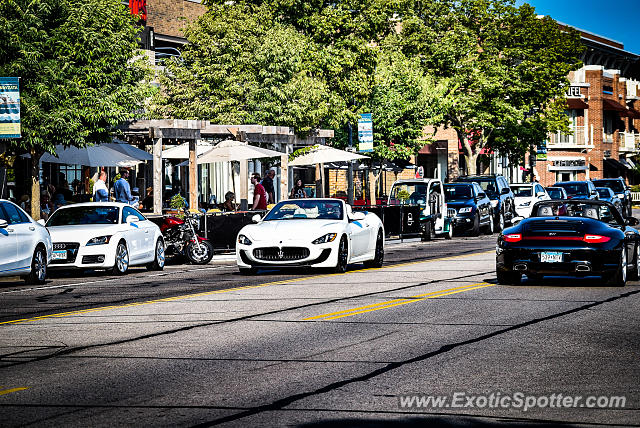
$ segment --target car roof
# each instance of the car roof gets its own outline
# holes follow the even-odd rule
[[[573,180],[571,181],[564,181],[556,182],[554,186],[561,184],[586,184],[591,180]]]
[[[512,186],[529,187],[533,187],[534,184],[540,184],[538,183],[511,183],[509,184],[510,188]]]
[[[401,183],[399,184],[406,183],[429,183],[435,181],[441,181],[440,179],[434,178],[421,178],[423,179],[418,178],[414,178],[412,179],[403,179],[397,180],[392,184]]]

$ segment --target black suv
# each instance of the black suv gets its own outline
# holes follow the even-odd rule
[[[479,184],[491,201],[494,217],[494,230],[499,232],[503,230],[506,222],[511,222],[515,216],[515,210],[514,195],[510,188],[506,179],[501,175],[492,174],[490,175],[471,175],[458,177],[455,181],[460,182],[475,182]]]
[[[598,200],[599,198],[596,188],[593,182],[589,180],[585,180],[583,181],[567,181],[559,182],[555,183],[553,187],[560,187],[564,188],[567,193],[569,199],[575,199]]]
[[[591,180],[596,187],[606,187],[612,190],[621,201],[623,206],[622,212],[623,216],[632,217],[632,202],[631,193],[629,188],[626,184],[623,178],[619,177],[620,178],[611,178]]]

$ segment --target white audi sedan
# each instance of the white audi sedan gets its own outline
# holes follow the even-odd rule
[[[34,220],[18,206],[9,201],[0,199],[0,276],[21,276],[27,283],[36,284],[41,284],[45,282],[47,271],[47,264],[51,261],[52,253],[52,240],[45,227]]]
[[[384,256],[384,227],[379,217],[373,213],[359,212],[352,212],[351,207],[339,199],[330,199],[295,199],[283,201],[272,208],[262,220],[257,214],[253,219],[258,223],[245,226],[238,234],[236,246],[237,265],[241,273],[250,274],[262,267],[280,268],[304,266],[333,268],[336,272],[345,272],[348,264],[362,262],[371,267],[378,267],[382,265]]]
[[[159,227],[147,219],[133,207],[122,203],[108,203],[87,203],[64,206],[55,211],[46,224],[53,241],[53,257],[50,268],[108,269],[115,274],[125,274],[130,266],[145,265],[151,270],[163,270],[165,262],[164,242]]]

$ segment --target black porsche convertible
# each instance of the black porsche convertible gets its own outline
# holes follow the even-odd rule
[[[586,200],[552,200],[539,202],[532,208],[532,215],[515,226],[504,230],[499,236],[496,248],[496,273],[499,284],[519,284],[523,274],[533,280],[540,280],[545,275],[589,276],[594,275],[602,276],[609,286],[624,286],[628,279],[637,280],[640,273],[640,233],[633,226],[638,225],[638,220],[632,217],[624,219],[610,202]]]

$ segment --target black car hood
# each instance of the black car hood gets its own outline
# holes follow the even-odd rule
[[[467,200],[459,200],[447,202],[447,207],[454,208],[459,208],[469,206],[474,207],[472,206],[475,206],[474,200],[471,199]]]

